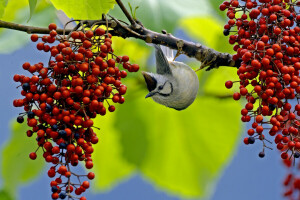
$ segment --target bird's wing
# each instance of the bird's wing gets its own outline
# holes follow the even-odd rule
[[[172,74],[169,63],[168,58],[169,55],[170,57],[172,53],[173,54],[169,48],[168,48],[169,50],[165,49],[168,47],[161,48],[160,45],[158,45],[154,44],[155,49],[156,65],[156,70],[158,74]]]

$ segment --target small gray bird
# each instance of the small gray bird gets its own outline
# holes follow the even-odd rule
[[[174,61],[173,50],[167,47],[156,45],[154,45],[155,49],[156,65],[156,70],[157,74],[148,72],[142,72],[148,88],[149,92],[146,96],[146,98],[151,97],[154,101],[158,103],[177,110],[182,110],[188,107],[196,98],[199,86],[199,81],[197,76],[194,70],[193,70],[187,65],[181,62]]]

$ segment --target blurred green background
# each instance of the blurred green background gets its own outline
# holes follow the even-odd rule
[[[128,91],[125,96],[126,102],[122,105],[117,105],[115,113],[110,113],[103,117],[97,117],[96,124],[101,130],[97,131],[100,141],[95,147],[93,170],[97,177],[92,183],[95,192],[111,190],[121,182],[137,174],[142,177],[158,189],[180,199],[190,199],[209,198],[213,193],[216,182],[226,167],[231,161],[241,140],[242,127],[240,121],[240,102],[236,102],[230,98],[220,98],[232,94],[234,90],[227,90],[223,84],[228,80],[237,80],[236,69],[225,67],[208,72],[198,71],[200,86],[198,98],[188,109],[179,112],[154,103],[151,99],[144,99],[147,92],[143,78],[140,72],[130,75],[124,82],[128,87]],[[22,111],[12,107],[12,100],[20,96],[18,89],[13,89],[17,86],[12,80],[14,73],[26,73],[21,70],[22,62],[29,61],[35,63],[41,61],[47,62],[49,55],[38,52],[30,46],[32,50],[28,50],[29,35],[17,31],[0,29],[0,53],[12,56],[16,55],[14,62],[18,66],[10,66],[11,61],[4,55],[0,57],[8,63],[1,67],[9,69],[9,74],[4,74],[4,69],[0,73],[0,77],[9,76],[9,81],[3,82],[0,88],[6,91],[10,88],[8,93],[4,92],[8,101],[1,102],[0,120],[4,138],[1,144],[1,185],[0,200],[7,200],[22,199],[18,189],[38,178],[50,166],[46,166],[40,155],[36,161],[32,161],[28,158],[28,154],[36,149],[36,143],[34,138],[27,138],[25,133],[27,129],[26,125],[19,125],[15,121],[18,112]],[[129,2],[133,8],[139,6],[136,13],[138,19],[148,28],[158,32],[164,30],[182,38],[203,44],[221,52],[233,53],[232,49],[223,33],[223,26],[226,22],[225,15],[218,10],[218,6],[223,1],[217,0],[210,1],[202,0],[175,0],[171,2],[167,0],[135,0]],[[54,0],[0,0],[0,14],[1,20],[36,26],[47,27],[50,22],[59,22],[56,13],[56,9],[61,9],[70,17],[76,19],[100,19],[102,12],[106,12],[114,6],[111,0],[68,0],[64,1]],[[155,71],[153,55],[153,49],[141,41],[130,39],[113,38],[113,47],[117,55],[128,55],[132,63],[138,63],[141,67],[141,71]],[[178,59],[189,64],[192,68],[197,69],[201,64],[195,60],[182,55]],[[120,19],[126,20],[117,5],[109,13]],[[49,180],[38,187],[49,187]],[[128,7],[128,1],[123,0],[124,4]],[[51,199],[46,194],[44,199]]]

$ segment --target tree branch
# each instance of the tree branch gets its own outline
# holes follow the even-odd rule
[[[198,43],[195,43],[188,41],[183,40],[165,32],[159,33],[153,31],[146,28],[140,24],[136,24],[136,26],[129,25],[116,19],[112,17],[111,19],[103,20],[84,20],[80,22],[86,26],[84,27],[91,27],[95,24],[100,25],[107,25],[112,29],[108,31],[113,35],[118,36],[124,38],[135,38],[143,40],[147,43],[160,44],[158,45],[166,46],[172,49],[178,50],[180,54],[184,54],[189,57],[193,57],[202,63],[200,68],[209,67],[205,70],[210,70],[214,68],[218,68],[220,66],[239,67],[241,61],[234,61],[231,54],[225,53],[221,53]],[[15,23],[7,22],[0,20],[0,28],[4,28],[9,29],[26,32],[26,33],[31,34],[35,33],[40,34],[49,34],[49,28],[44,28],[17,24]],[[59,29],[56,31],[60,34],[64,33],[64,29]],[[74,30],[71,29],[66,29],[65,32],[67,34]]]

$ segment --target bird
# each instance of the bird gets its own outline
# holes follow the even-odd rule
[[[156,102],[179,111],[185,109],[193,103],[196,98],[199,87],[199,82],[198,77],[194,70],[184,63],[175,61],[173,54],[173,50],[168,47],[153,44],[155,49],[156,67],[156,73],[148,72],[142,72],[149,92],[146,96],[146,99],[150,97]]]

